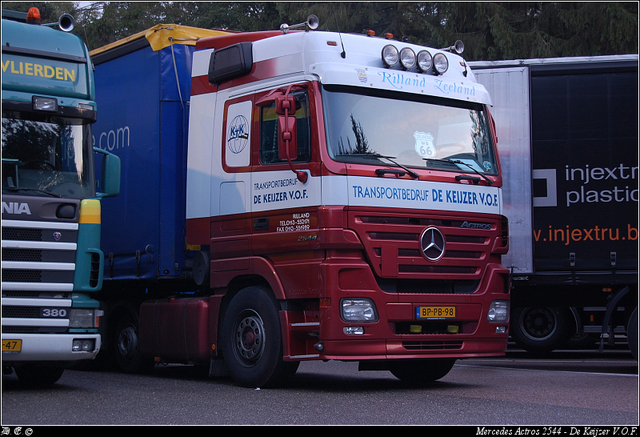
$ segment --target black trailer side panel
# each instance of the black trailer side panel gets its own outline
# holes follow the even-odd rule
[[[602,279],[611,276],[611,282],[637,282],[638,244],[638,82],[637,64],[629,68],[600,68],[596,65],[588,65],[579,70],[562,70],[567,67],[531,66],[531,95],[532,117],[534,224],[534,264],[536,272],[556,276],[552,283],[590,282],[594,274]]]

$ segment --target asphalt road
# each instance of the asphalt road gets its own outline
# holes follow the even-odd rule
[[[543,359],[533,359],[524,353],[510,352],[505,358],[459,361],[450,373],[441,380],[426,387],[412,387],[401,382],[388,372],[358,372],[356,363],[332,362],[304,362],[288,387],[275,389],[240,388],[226,378],[211,379],[199,375],[189,366],[156,367],[150,375],[129,375],[117,373],[86,371],[66,371],[58,383],[48,388],[32,389],[22,387],[14,375],[4,376],[2,390],[2,425],[62,425],[328,425],[636,425],[638,421],[638,366],[628,352],[610,351],[604,354],[576,351],[555,353]]]

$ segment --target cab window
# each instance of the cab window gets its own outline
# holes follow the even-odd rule
[[[278,116],[275,109],[275,101],[272,104],[262,107],[260,115],[260,162],[263,164],[276,164],[285,163],[288,161],[279,159],[278,146]],[[309,103],[307,92],[302,90],[291,92],[296,100],[296,110],[295,114],[297,127],[297,145],[298,149],[297,158],[292,162],[309,162],[311,158],[311,149]]]

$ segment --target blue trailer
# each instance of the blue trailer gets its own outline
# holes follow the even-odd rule
[[[198,29],[175,25],[158,25],[146,31],[91,52],[95,68],[96,98],[100,103],[101,113],[94,127],[94,146],[119,156],[122,162],[121,195],[105,200],[103,206],[102,249],[105,255],[104,288],[99,297],[106,311],[106,322],[103,327],[103,350],[111,357],[117,357],[119,368],[132,370],[139,367],[137,329],[138,306],[143,300],[151,298],[161,289],[164,279],[175,291],[184,291],[193,286],[193,281],[179,281],[192,276],[192,262],[185,253],[185,211],[187,139],[192,58],[197,38],[227,34],[221,31]],[[148,289],[149,281],[158,285]]]

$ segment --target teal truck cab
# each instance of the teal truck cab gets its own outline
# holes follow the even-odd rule
[[[103,254],[100,248],[101,209],[99,198],[118,194],[120,165],[118,157],[102,154],[102,182],[101,193],[97,193],[91,128],[96,119],[96,106],[92,66],[86,46],[79,37],[67,32],[73,28],[73,18],[65,13],[58,22],[63,32],[41,24],[38,9],[32,8],[28,14],[3,11],[2,22],[2,361],[5,374],[14,371],[22,382],[37,384],[56,382],[66,368],[81,360],[93,359],[100,349],[101,341],[98,329],[100,315],[99,302],[90,296],[102,287]]]

